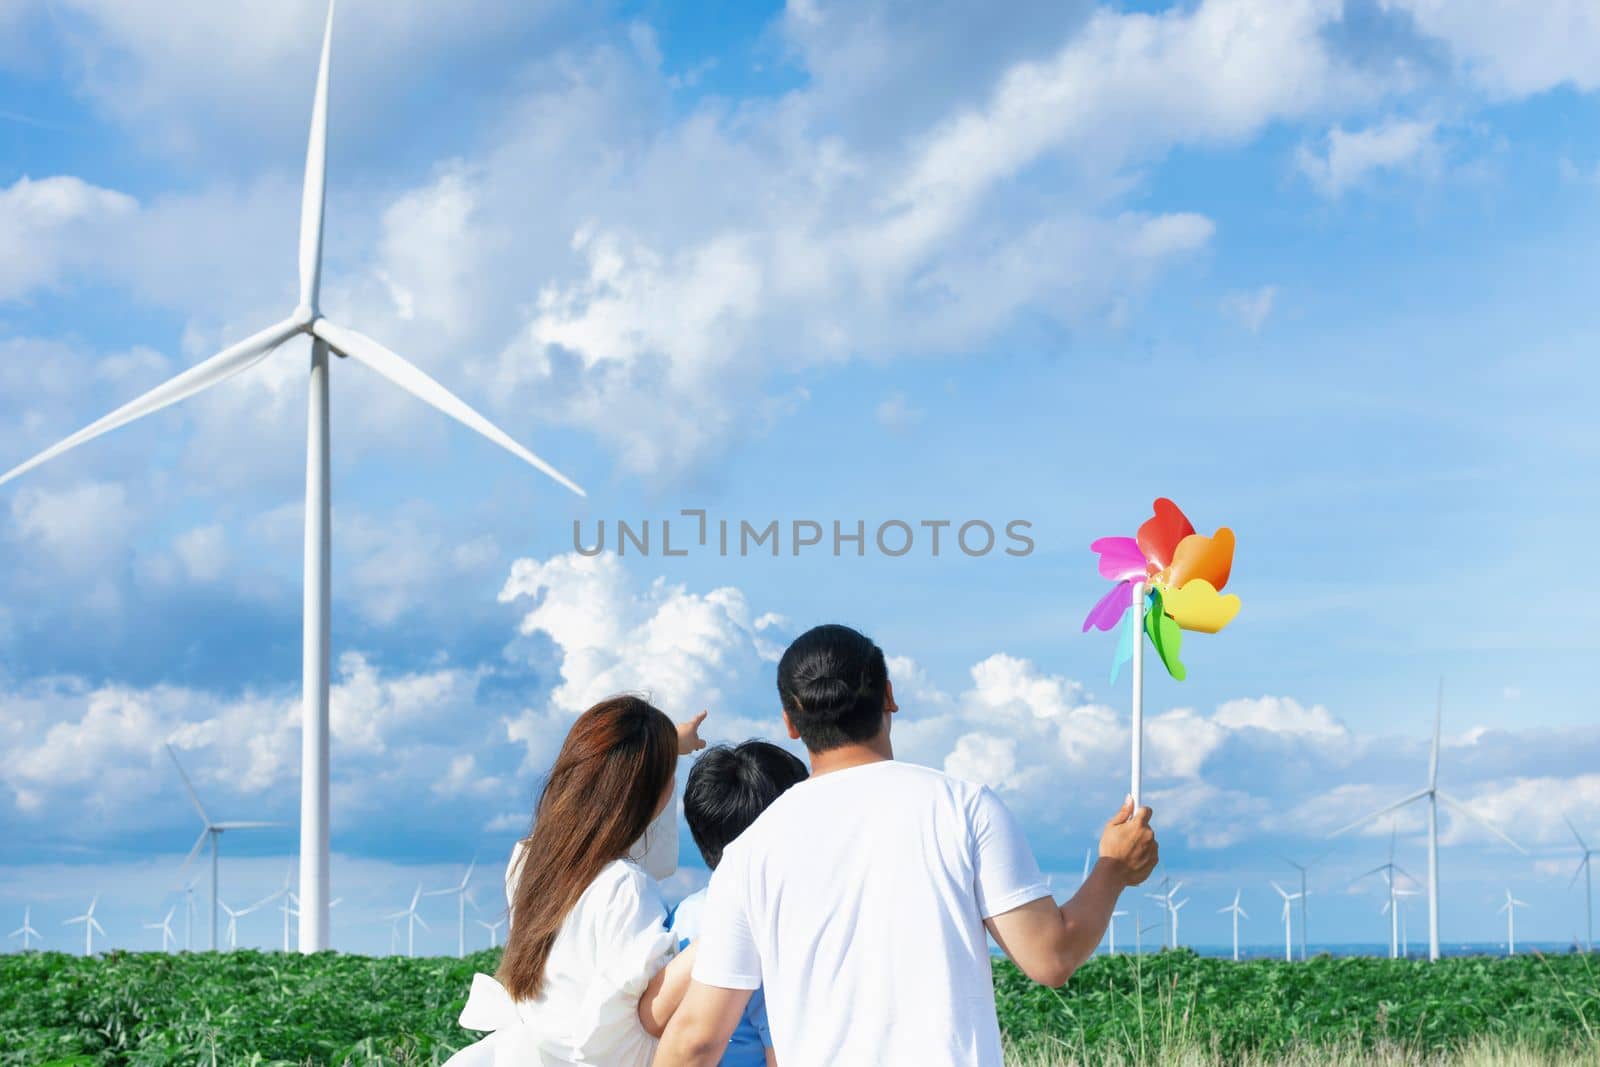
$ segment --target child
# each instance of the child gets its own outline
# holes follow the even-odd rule
[[[704,751],[689,773],[684,796],[685,818],[708,868],[716,869],[724,848],[743,832],[781,793],[807,777],[806,764],[785,750],[766,741],[752,740],[734,747],[716,746]],[[722,1067],[761,1067],[775,1063],[762,993],[755,991],[721,1061]],[[681,949],[695,938],[706,893],[703,889],[680,902],[671,923]]]
[[[507,877],[511,920],[505,952],[495,979],[479,973],[459,1022],[468,1029],[495,1031],[451,1058],[450,1067],[483,1067],[506,1063],[537,1065],[603,1064],[607,1067],[648,1067],[656,1042],[688,984],[692,953],[676,956],[676,938],[666,927],[667,912],[656,883],[632,858],[641,854],[666,855],[658,844],[673,836],[676,824],[673,801],[678,756],[705,746],[696,733],[705,713],[677,728],[665,714],[638,697],[620,696],[603,701],[582,714],[570,729],[539,798],[532,831],[518,846]]]

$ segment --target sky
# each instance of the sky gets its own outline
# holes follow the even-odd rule
[[[1146,684],[1147,783],[1167,876],[1185,881],[1184,940],[1224,943],[1233,890],[1243,890],[1247,942],[1280,936],[1273,881],[1312,857],[1313,943],[1385,938],[1379,882],[1351,880],[1388,859],[1390,822],[1332,841],[1339,825],[1423,787],[1435,697],[1443,681],[1441,786],[1525,846],[1522,856],[1467,819],[1442,815],[1445,941],[1502,938],[1504,890],[1528,902],[1517,937],[1569,943],[1583,925],[1570,820],[1600,844],[1600,732],[1590,681],[1600,615],[1581,582],[1599,532],[1595,277],[1600,238],[1600,14],[1585,0],[1521,7],[1491,0],[1213,0],[1167,5],[921,3],[619,4],[462,0],[445,20],[420,0],[345,0],[335,22],[323,309],[416,362],[589,490],[579,499],[352,363],[333,366],[333,944],[348,951],[388,951],[391,912],[477,863],[469,922],[499,918],[497,876],[573,716],[611,691],[640,691],[680,718],[705,707],[712,740],[779,734],[773,666],[786,641],[821,621],[855,624],[886,649],[899,698],[896,755],[991,785],[1016,812],[1063,893],[1126,788],[1129,689],[1108,679],[1114,637],[1080,630],[1102,587],[1088,543],[1135,530],[1159,495],[1176,499],[1200,529],[1234,528],[1240,616],[1223,634],[1190,636],[1183,683],[1152,670]],[[110,944],[144,948],[199,866],[179,871],[200,824],[161,745],[174,746],[212,817],[285,823],[224,838],[221,898],[236,909],[281,887],[297,846],[300,591],[307,345],[297,338],[247,374],[0,487],[0,926],[30,914],[50,947],[82,947],[75,917],[97,893]],[[0,469],[15,463],[293,308],[300,172],[323,15],[320,2],[0,0]],[[425,897],[419,952],[455,949],[453,904]],[[1420,809],[1394,822],[1399,865],[1426,870]],[[270,905],[239,920],[240,944],[276,945],[282,925]],[[779,541],[739,550],[740,529],[777,522]],[[685,834],[679,895],[706,877]],[[652,530],[651,552],[617,542],[617,522]]]

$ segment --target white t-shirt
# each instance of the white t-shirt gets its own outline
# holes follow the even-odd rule
[[[644,1029],[637,1015],[638,999],[652,978],[676,953],[677,936],[666,928],[667,910],[655,881],[631,861],[619,860],[608,864],[585,890],[557,933],[547,960],[543,993],[538,998],[514,1002],[494,978],[478,974],[460,1021],[465,1028],[495,1032],[452,1057],[448,1067],[595,1065],[606,1067],[648,1067],[657,1043]],[[520,843],[508,871],[508,891],[520,870]]]
[[[815,777],[786,790],[726,851],[709,884],[693,976],[700,983],[735,989],[764,988],[774,1047],[782,1067],[896,1067],[1003,1067],[985,919],[1051,894],[1013,815],[990,790],[919,766],[886,760]]]

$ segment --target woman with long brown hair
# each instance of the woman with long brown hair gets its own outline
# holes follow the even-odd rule
[[[578,717],[558,754],[537,804],[532,832],[517,845],[507,876],[511,920],[506,949],[495,979],[478,974],[460,1021],[465,1028],[496,1032],[452,1057],[453,1067],[512,1063],[529,1067],[580,1064],[613,1067],[647,1067],[659,1036],[688,985],[691,954],[674,958],[677,938],[666,927],[667,911],[656,882],[638,862],[646,852],[676,856],[674,792],[677,758],[705,745],[696,734],[704,713],[681,727],[638,696],[615,696],[599,703]]]

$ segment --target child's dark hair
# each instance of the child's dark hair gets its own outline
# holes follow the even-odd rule
[[[693,838],[709,868],[716,869],[726,846],[741,834],[780,794],[809,776],[804,762],[779,746],[766,741],[750,740],[736,746],[714,745],[699,755],[688,776],[684,796],[684,814]]]
[[[882,730],[887,681],[884,652],[863,634],[843,625],[822,625],[809,630],[794,641],[781,658],[777,673],[777,689],[788,718],[809,751],[816,753],[872,739]]]

